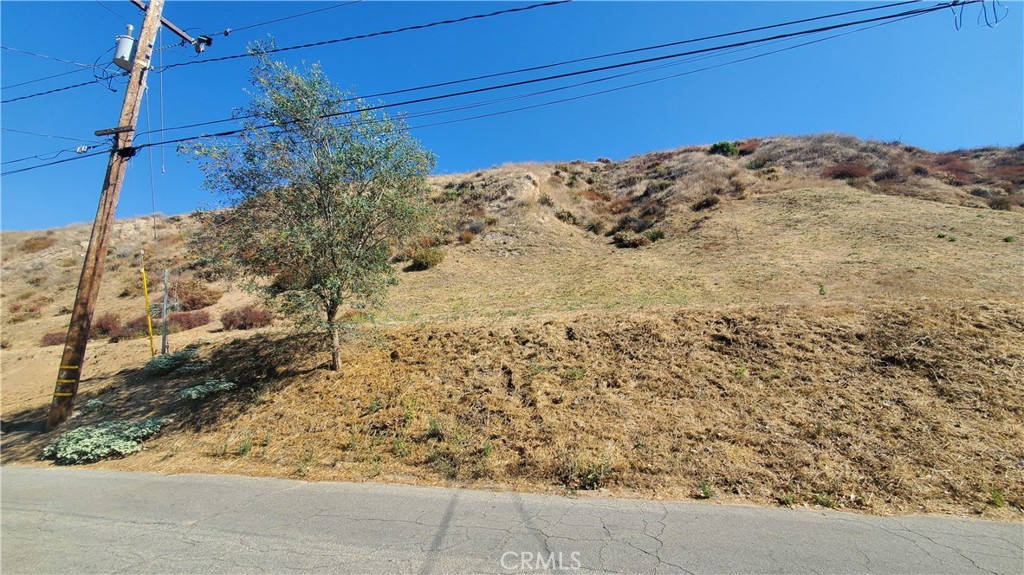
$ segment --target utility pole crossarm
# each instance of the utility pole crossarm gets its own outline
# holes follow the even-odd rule
[[[180,28],[169,21],[161,17],[160,22],[180,38],[185,43],[193,46],[198,54],[204,50],[206,46],[212,45],[212,38],[208,36],[201,36],[194,38]],[[147,6],[140,0],[131,0],[129,1],[144,12],[148,10]]]

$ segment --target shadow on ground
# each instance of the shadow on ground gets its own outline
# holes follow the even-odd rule
[[[294,367],[298,349],[303,351],[302,356],[308,356],[309,350],[318,348],[318,340],[302,335],[279,335],[259,334],[247,339],[239,339],[208,349],[199,348],[201,363],[209,368],[185,375],[174,372],[161,376],[150,375],[142,369],[125,370],[110,376],[82,380],[80,388],[90,389],[77,395],[73,417],[53,431],[46,432],[45,425],[49,404],[16,412],[0,422],[0,460],[3,464],[31,462],[38,459],[44,447],[59,434],[81,426],[116,420],[142,420],[155,417],[166,418],[166,431],[178,429],[202,430],[224,417],[243,413],[257,393],[286,385],[280,381],[316,369],[321,365],[302,368]],[[223,379],[235,382],[239,389],[234,393],[221,395],[211,400],[198,402],[180,397],[180,391],[212,379]]]

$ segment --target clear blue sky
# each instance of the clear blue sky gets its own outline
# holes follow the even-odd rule
[[[936,151],[991,145],[1019,145],[1024,137],[1024,3],[1012,0],[996,7],[1003,18],[995,29],[978,25],[981,5],[966,6],[959,32],[949,9],[752,60],[597,96],[484,119],[416,129],[413,134],[438,155],[437,173],[466,171],[517,161],[622,158],[648,151],[758,136],[838,131],[864,138],[901,141]],[[363,95],[647,46],[876,5],[864,2],[577,2],[445,26],[282,53],[289,64],[319,61],[335,83]],[[279,46],[290,46],[476,14],[529,4],[498,2],[364,2],[216,37],[213,47],[198,57],[185,48],[166,48],[154,59],[157,65],[244,53],[248,42],[273,35]],[[128,21],[141,28],[142,13],[126,0],[58,2],[0,2],[1,45],[87,64],[109,64],[114,38]],[[98,84],[2,105],[2,162],[77,146],[75,141],[22,134],[14,130],[94,141],[93,131],[115,126],[124,88],[115,82],[116,93]],[[106,161],[100,156],[3,177],[1,222],[4,230],[39,229],[93,219]],[[237,60],[176,68],[150,75],[149,105],[140,113],[139,130],[160,128],[161,107],[165,127],[225,118],[246,102],[248,62]],[[149,151],[153,151],[156,210],[166,214],[187,212],[215,199],[201,188],[200,170],[169,149],[149,149],[132,160],[117,216],[147,215],[152,209]],[[330,6],[341,2],[209,2],[166,0],[164,17],[193,34],[211,33]],[[544,95],[408,121],[415,126],[510,109],[668,76],[805,42],[818,36],[676,65]],[[18,87],[10,85],[77,69],[74,65],[4,49],[0,55],[3,100],[91,80],[90,69]],[[775,31],[666,49],[390,98],[390,102],[765,36]],[[406,107],[411,114],[569,85],[617,73],[608,72]],[[788,28],[783,32],[932,5],[925,3]],[[166,139],[232,128],[230,123],[166,133]],[[4,172],[42,162],[34,160],[3,165]],[[172,45],[177,39],[164,29],[161,45]]]

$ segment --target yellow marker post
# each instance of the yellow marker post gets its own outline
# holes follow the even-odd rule
[[[148,290],[148,284],[144,267],[141,268],[141,270],[143,289],[146,308],[146,313],[149,339],[151,350],[151,356],[155,357],[156,354],[153,336],[152,321]]]

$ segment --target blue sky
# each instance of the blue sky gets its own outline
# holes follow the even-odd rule
[[[843,132],[864,138],[901,141],[936,151],[991,145],[1019,145],[1024,139],[1024,3],[1017,1],[994,6],[1003,17],[995,29],[978,24],[981,5],[966,6],[959,31],[949,9],[706,71],[695,71],[820,38],[826,34],[787,41],[697,61],[664,61],[675,65],[559,92],[409,120],[412,126],[466,118],[694,71],[689,74],[615,92],[488,118],[415,129],[412,133],[438,157],[437,173],[469,171],[509,162],[613,158],[687,145],[768,135]],[[283,53],[279,56],[293,66],[319,61],[334,82],[359,94],[369,94],[613,52],[878,5],[864,2],[576,2],[473,21]],[[279,46],[292,46],[528,5],[502,2],[363,2],[220,36],[203,56],[173,45],[178,39],[164,29],[156,66],[244,53],[248,42],[272,35]],[[129,21],[139,29],[143,14],[126,0],[59,2],[0,2],[0,45],[81,63],[107,65],[114,39]],[[3,163],[97,142],[94,131],[115,126],[124,88],[114,80],[115,92],[99,84],[0,105]],[[3,177],[0,181],[0,224],[4,230],[42,229],[93,219],[107,159],[103,155]],[[248,61],[238,59],[176,68],[149,75],[150,92],[139,118],[139,132],[187,124],[226,118],[247,100]],[[132,160],[117,216],[147,215],[154,208],[164,214],[185,213],[216,199],[202,189],[200,171],[169,147],[144,150]],[[336,5],[342,2],[209,2],[166,0],[164,17],[193,34],[207,34]],[[91,80],[93,70],[8,49],[0,51],[0,78],[4,100]],[[911,6],[496,79],[389,98],[391,102],[694,49],[934,5],[922,2]],[[535,92],[635,69],[631,68],[406,107],[409,114]],[[163,132],[167,139],[234,127],[230,124]],[[35,159],[3,164],[3,172],[42,163]],[[69,75],[19,86],[12,85],[64,72]],[[136,145],[161,136],[140,134]],[[75,156],[66,150],[57,159]]]

